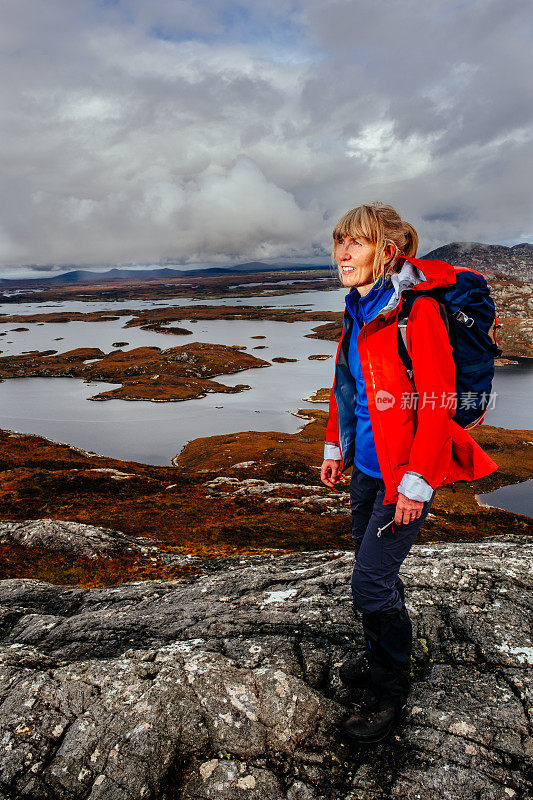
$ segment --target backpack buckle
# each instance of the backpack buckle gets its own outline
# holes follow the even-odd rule
[[[467,327],[471,328],[474,324],[474,320],[466,315],[462,310],[458,310],[454,315],[457,320],[462,323]]]

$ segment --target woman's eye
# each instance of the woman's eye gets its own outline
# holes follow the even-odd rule
[[[361,246],[361,242],[349,236],[345,237],[339,237],[337,241],[338,245],[341,245],[345,243],[349,246],[352,245],[356,245]]]

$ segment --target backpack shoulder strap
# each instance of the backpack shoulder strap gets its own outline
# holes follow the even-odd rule
[[[407,323],[413,306],[417,299],[421,297],[434,297],[437,301],[440,313],[446,328],[450,342],[453,345],[451,333],[451,328],[446,307],[439,297],[429,292],[424,293],[416,292],[411,292],[405,300],[399,314],[397,323],[398,331],[398,349],[399,355],[407,371],[409,379],[413,381],[413,372],[412,361],[408,350],[407,341]]]

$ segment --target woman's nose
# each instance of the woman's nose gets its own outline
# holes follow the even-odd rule
[[[344,261],[349,256],[348,251],[348,250],[345,244],[339,244],[337,248],[337,253],[336,253],[338,261]]]

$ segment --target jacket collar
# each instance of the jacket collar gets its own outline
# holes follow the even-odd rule
[[[438,260],[408,258],[404,256],[404,261],[399,272],[392,274],[390,278],[394,288],[394,292],[386,306],[380,311],[380,316],[385,314],[397,306],[400,301],[401,295],[406,289],[414,289],[422,291],[455,284],[456,280],[456,274],[454,268],[446,262]]]

